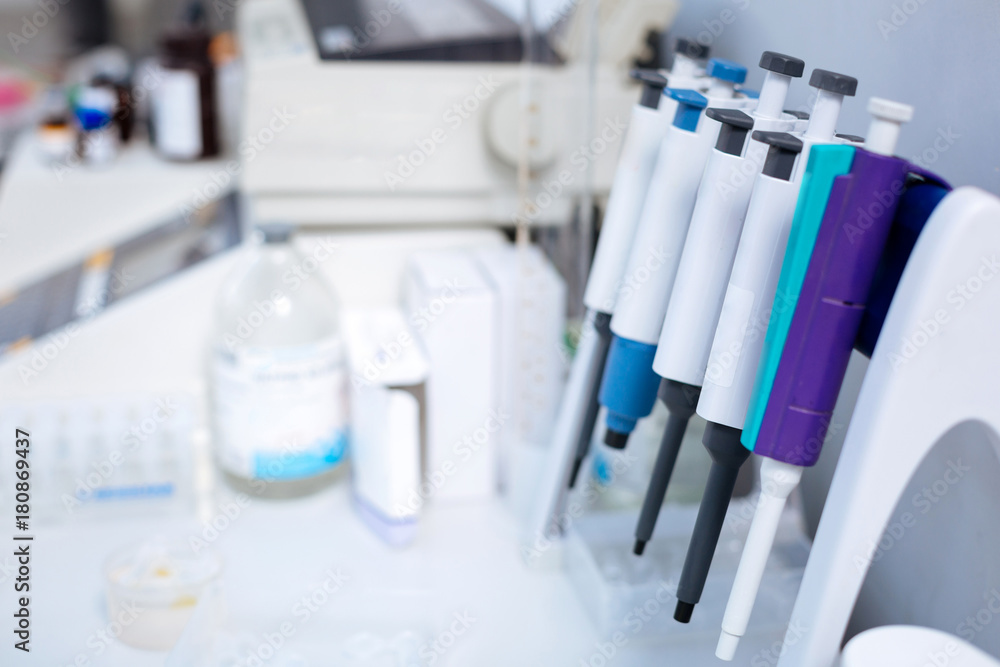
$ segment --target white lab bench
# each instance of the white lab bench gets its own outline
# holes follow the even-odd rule
[[[592,631],[566,579],[557,574],[532,572],[523,567],[516,544],[514,521],[499,501],[470,506],[432,507],[423,515],[418,541],[410,549],[394,550],[381,543],[360,521],[351,506],[347,479],[325,493],[298,501],[253,501],[213,545],[225,559],[224,582],[230,607],[266,625],[291,620],[291,606],[332,568],[341,570],[350,580],[309,625],[334,628],[349,621],[356,630],[360,619],[370,619],[375,633],[382,615],[398,619],[408,598],[431,601],[409,611],[415,627],[434,632],[447,628],[452,614],[468,612],[477,621],[450,650],[446,664],[487,664],[493,658],[524,663],[540,660],[557,665],[574,643],[583,649]],[[9,288],[36,278],[68,262],[144,230],[176,212],[220,164],[173,165],[159,161],[143,148],[131,148],[108,171],[74,170],[61,179],[38,160],[30,141],[23,141],[4,176],[0,198],[0,228],[6,235],[0,250],[0,287]],[[234,260],[230,251],[119,303],[87,323],[40,375],[24,383],[16,370],[31,354],[31,347],[0,361],[0,400],[51,397],[78,397],[135,392],[169,393],[180,391],[203,395],[202,359],[210,328],[214,293]],[[30,664],[72,664],[78,657],[106,665],[161,665],[165,655],[134,650],[117,643],[101,653],[95,633],[108,624],[103,598],[102,563],[114,549],[159,532],[174,535],[200,534],[202,523],[193,515],[157,521],[120,519],[112,521],[40,526],[35,534],[32,563],[34,626]],[[473,231],[419,234],[407,246],[497,241],[494,232]],[[358,299],[385,299],[394,279],[384,272],[369,281]],[[13,579],[0,569],[3,609],[13,608]],[[333,274],[348,274],[366,261],[351,251]],[[12,659],[18,655],[6,641],[0,652]],[[355,244],[371,249],[371,240],[359,233]],[[393,263],[383,249],[377,253],[387,266]],[[220,488],[218,502],[233,492]],[[214,512],[210,501],[201,514]]]
[[[363,525],[352,507],[347,479],[323,493],[295,501],[253,500],[212,545],[224,558],[223,582],[233,616],[263,630],[290,620],[292,606],[333,568],[350,579],[310,621],[301,637],[335,642],[341,629],[379,631],[387,622],[411,624],[432,638],[449,627],[456,612],[477,619],[434,664],[455,665],[587,665],[604,638],[588,617],[567,577],[557,569],[530,570],[519,555],[516,520],[501,500],[464,504],[427,503],[415,543],[404,549],[389,548]],[[118,303],[86,323],[38,376],[22,382],[17,369],[32,354],[31,346],[0,359],[0,402],[29,398],[78,397],[136,392],[204,394],[203,358],[211,326],[214,293],[235,258],[231,250]],[[0,230],[7,234],[0,248],[0,291],[137,232],[176,210],[213,169],[212,163],[187,166],[163,164],[139,148],[129,150],[110,170],[92,173],[82,168],[61,182],[44,169],[25,142],[4,174],[0,200]],[[33,649],[27,661],[6,640],[0,648],[1,664],[143,666],[164,665],[165,654],[139,651],[115,642],[99,654],[95,632],[109,624],[103,598],[102,562],[118,547],[161,533],[184,536],[200,533],[203,523],[232,492],[202,473],[203,501],[197,514],[154,520],[125,519],[38,526],[32,548]],[[389,246],[381,234],[354,232],[337,235],[346,251],[323,268],[348,305],[388,303],[396,298],[402,256],[414,248],[500,242],[501,236],[493,230],[407,231]],[[700,642],[665,647],[637,642],[614,658],[615,665],[661,664],[667,656],[687,665],[715,664],[712,647]],[[14,604],[10,549],[0,549],[0,616],[10,619]],[[10,517],[9,504],[0,515]]]

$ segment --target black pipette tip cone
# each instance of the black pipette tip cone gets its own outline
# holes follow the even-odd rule
[[[669,411],[668,418],[636,528],[634,554],[638,556],[642,555],[645,545],[652,537],[660,509],[663,503],[689,419],[694,413],[700,391],[699,388],[670,380],[664,379],[658,393]]]
[[[572,489],[574,488],[578,478],[578,476],[582,466],[583,459],[574,459],[573,464],[569,480],[569,488]]]
[[[726,515],[740,469],[751,453],[740,442],[741,430],[711,422],[706,426],[703,442],[713,461],[689,546],[677,588],[678,603],[674,618],[683,623],[687,623],[694,605],[700,600],[723,527]]]
[[[675,606],[674,619],[679,622],[686,624],[690,622],[695,605],[693,604],[678,600],[676,607]]]
[[[630,434],[616,431],[608,429],[605,434],[604,441],[606,445],[615,449],[624,449],[628,441]]]
[[[603,312],[595,312],[593,324],[595,333],[598,337],[596,349],[593,354],[592,365],[596,372],[585,392],[585,403],[586,407],[580,430],[578,434],[573,464],[574,468],[570,480],[569,487],[572,488],[575,484],[579,470],[588,452],[600,406],[599,401],[599,392],[603,373],[612,337],[610,326],[611,315]]]

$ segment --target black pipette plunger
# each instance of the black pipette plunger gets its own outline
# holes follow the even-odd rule
[[[703,442],[713,462],[678,586],[678,601],[674,618],[681,623],[689,622],[695,605],[699,602],[713,558],[730,500],[734,491],[741,466],[749,458],[750,452],[740,442],[741,430],[708,421]],[[753,139],[769,145],[768,154],[761,172],[773,178],[787,180],[791,178],[796,158],[803,148],[803,142],[792,134],[777,132],[753,132]]]
[[[740,469],[751,453],[740,442],[741,430],[709,422],[702,440],[711,457],[713,462],[678,586],[677,601],[674,619],[683,623],[689,622],[695,605],[699,602],[707,577]]]
[[[642,555],[647,542],[651,539],[688,423],[696,408],[700,394],[700,387],[664,378],[658,393],[668,410],[669,415],[635,533],[636,539],[633,551],[636,555]],[[729,109],[708,109],[705,115],[721,124],[715,149],[728,154],[737,156],[742,153],[746,138],[754,123],[753,119],[742,111]]]
[[[636,555],[642,555],[646,544],[651,538],[669,483],[689,420],[695,411],[700,393],[700,388],[664,378],[657,393],[669,411],[666,428],[662,437],[658,453],[635,532],[636,539],[633,550]]]
[[[598,375],[588,384],[589,392],[587,398],[587,405],[580,431],[569,481],[569,488],[574,488],[583,461],[587,454],[599,412],[599,393],[601,382],[601,375],[607,360],[612,337],[610,326],[611,315],[600,311],[594,318],[594,335],[598,335],[596,358],[594,366]]]

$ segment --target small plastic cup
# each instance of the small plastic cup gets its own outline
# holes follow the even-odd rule
[[[107,583],[107,602],[109,619],[119,641],[135,648],[158,651],[168,651],[175,645],[208,585],[220,577],[222,566],[221,558],[208,549],[196,553],[184,542],[155,538],[143,543],[127,547],[113,554],[106,562],[104,570]]]

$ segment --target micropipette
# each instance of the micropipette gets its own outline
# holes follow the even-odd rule
[[[743,436],[745,446],[762,456],[760,496],[724,618],[716,656],[730,661],[746,628],[782,512],[790,493],[797,487],[805,467],[816,464],[852,350],[855,345],[869,298],[895,288],[895,283],[879,285],[876,278],[897,213],[918,214],[920,227],[931,209],[905,209],[899,206],[913,173],[930,182],[941,180],[892,155],[903,123],[912,118],[912,107],[875,98],[868,105],[873,118],[863,150],[848,146],[818,146],[809,161],[809,183],[800,197],[777,290],[788,307],[772,313]],[[899,221],[904,230],[914,221]],[[942,194],[947,186],[935,186]]]
[[[623,439],[619,433],[634,426],[635,419],[648,415],[658,393],[668,408],[669,416],[636,530],[635,554],[641,555],[652,534],[688,421],[697,402],[698,388],[694,384],[671,380],[662,383],[653,366],[653,357],[659,354],[656,341],[661,340],[665,317],[675,298],[685,299],[694,291],[706,304],[702,312],[688,313],[686,322],[677,326],[693,326],[693,320],[706,320],[704,327],[714,327],[713,309],[717,311],[749,203],[756,174],[761,170],[769,149],[762,141],[745,141],[752,129],[792,131],[800,119],[782,111],[791,79],[801,77],[805,64],[799,59],[769,51],[762,54],[759,65],[768,72],[756,107],[749,115],[737,109],[711,108],[705,114],[719,125],[717,143],[709,158],[691,211],[690,226],[676,224],[672,218],[651,220],[645,244],[639,241],[646,229],[640,221],[631,264],[636,265],[643,249],[661,247],[672,260],[670,270],[640,290],[616,310],[611,329],[616,334],[605,382],[617,379],[615,392],[606,403],[609,408],[609,438]],[[631,375],[610,368],[618,340],[635,347],[644,342],[647,355],[642,365],[632,363]]]
[[[558,521],[565,499],[567,486],[571,486],[590,439],[597,416],[597,393],[611,335],[609,325],[619,282],[627,254],[663,136],[672,119],[657,108],[670,99],[661,94],[668,81],[655,71],[637,74],[643,84],[640,102],[634,105],[615,176],[584,298],[587,309],[579,343],[574,357],[554,428],[551,452],[544,482],[545,496],[537,508],[532,527],[534,535],[543,539],[561,532]],[[691,51],[686,48],[675,59],[676,78],[690,85],[699,86],[697,63],[687,54]]]
[[[717,178],[731,166],[729,162],[719,165],[713,154],[720,153],[732,159],[730,153],[711,148],[717,141],[730,150],[738,143],[736,161],[743,148],[743,140],[753,120],[740,109],[749,109],[757,104],[753,99],[735,95],[734,87],[745,79],[747,69],[734,63],[713,58],[706,71],[714,82],[705,95],[689,90],[670,89],[668,93],[679,105],[673,123],[663,140],[648,195],[644,204],[624,275],[625,290],[617,302],[611,324],[613,336],[599,401],[608,409],[605,443],[612,447],[623,448],[638,419],[649,414],[655,400],[660,378],[651,370],[656,341],[684,243],[700,191],[714,193],[715,183],[707,187],[702,175]],[[712,116],[702,117],[702,111],[711,105],[715,110]],[[715,165],[707,172],[708,163]]]
[[[644,83],[642,97],[634,109],[629,133],[619,161],[584,297],[591,323],[584,331],[597,336],[595,354],[587,354],[590,346],[581,344],[580,364],[593,364],[594,368],[586,373],[587,391],[582,420],[574,426],[575,448],[569,479],[569,488],[574,486],[582,463],[587,453],[599,410],[597,395],[611,340],[610,322],[635,229],[653,174],[653,168],[667,129],[673,121],[678,105],[664,90],[662,75],[655,72],[638,70],[634,75]],[[682,38],[677,40],[673,65],[667,76],[667,84],[677,87],[701,89],[706,85],[706,77],[698,62],[709,54],[706,46]],[[642,126],[633,133],[637,116],[652,116],[643,109],[659,110],[654,132]],[[569,394],[563,403],[574,400]],[[652,118],[645,119],[647,124],[653,125]]]
[[[857,86],[857,79],[825,70],[813,70],[809,84],[819,90],[806,131],[800,138],[783,132],[754,132],[753,138],[770,145],[764,167],[755,184],[734,266],[743,253],[745,260],[750,252],[743,247],[747,241],[749,248],[758,252],[749,260],[766,265],[774,261],[766,246],[761,248],[757,234],[761,228],[776,230],[775,237],[790,226],[809,150],[814,144],[834,142],[835,127],[844,96],[853,96]],[[712,465],[678,586],[678,601],[674,617],[680,622],[687,623],[701,596],[740,468],[750,455],[740,442],[740,426],[708,419],[703,442],[712,459]],[[683,357],[684,348],[674,348],[687,339],[675,332],[684,330],[679,326],[666,327],[667,319],[683,325],[683,317],[677,318],[669,309],[653,368],[666,379],[700,387],[705,377],[711,349],[701,338],[689,341],[704,353],[699,359],[700,369]],[[701,333],[711,339],[713,334],[703,327]]]

